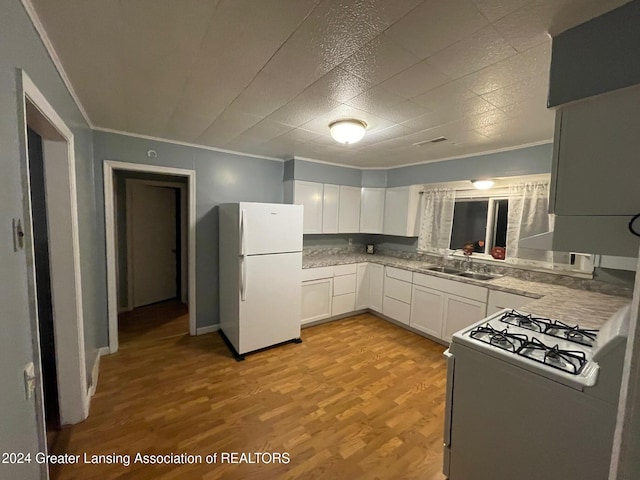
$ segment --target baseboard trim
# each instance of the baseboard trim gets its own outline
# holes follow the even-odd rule
[[[217,325],[213,325],[204,327],[200,327],[196,329],[196,335],[201,335],[215,332],[219,330],[220,328],[219,324]]]
[[[89,399],[94,396],[97,386],[99,375],[99,367],[101,355],[102,356],[110,354],[109,347],[100,347],[97,351],[97,355],[92,369],[91,376],[91,383],[88,389],[87,395]]]
[[[372,313],[377,313],[367,309],[363,309],[350,312],[330,317],[301,324],[302,329],[327,323],[342,319],[369,312]]]

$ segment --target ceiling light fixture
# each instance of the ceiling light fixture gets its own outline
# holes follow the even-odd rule
[[[331,123],[329,125],[330,132],[333,139],[340,143],[347,144],[352,144],[359,141],[363,138],[367,126],[365,122],[355,119],[347,119],[343,120],[338,120]]]
[[[484,180],[472,180],[473,185],[476,189],[485,190],[490,188],[494,185],[495,181],[486,179]]]

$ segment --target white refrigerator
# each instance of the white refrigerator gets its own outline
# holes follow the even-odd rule
[[[303,207],[298,205],[240,202],[219,205],[219,265],[220,321],[221,331],[238,359],[242,359],[243,354],[288,341],[299,341],[300,329]]]

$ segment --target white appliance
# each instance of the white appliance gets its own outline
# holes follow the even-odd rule
[[[243,354],[292,340],[299,341],[300,331],[303,208],[299,205],[274,204],[241,202],[219,205],[219,252],[220,320],[221,330],[238,359],[243,359]]]
[[[503,310],[453,335],[451,346],[445,354],[448,359],[444,441],[444,473],[451,480],[605,480],[608,476],[630,313],[628,305],[615,314],[599,331],[586,329],[512,310]]]

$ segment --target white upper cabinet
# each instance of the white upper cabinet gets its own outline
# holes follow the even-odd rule
[[[419,208],[421,203],[420,198],[421,185],[415,185],[411,186],[386,188],[384,208],[383,233],[390,235],[413,237],[419,236],[420,215]]]
[[[338,216],[339,204],[340,188],[338,185],[324,184],[323,203],[322,233],[338,233]]]
[[[363,187],[361,191],[360,233],[383,233],[384,208],[385,198],[385,188],[377,188]]]
[[[339,188],[340,192],[339,199],[338,230],[339,233],[358,233],[360,229],[360,214],[361,188],[341,185]]]
[[[323,184],[319,183],[302,181],[293,181],[292,198],[288,198],[288,192],[285,192],[285,200],[294,204],[303,205],[304,214],[303,215],[303,233],[322,233],[323,215]]]
[[[549,208],[557,215],[634,215],[640,212],[640,134],[638,127],[640,120],[640,85],[618,90],[563,106],[557,111],[552,174],[552,193]]]

